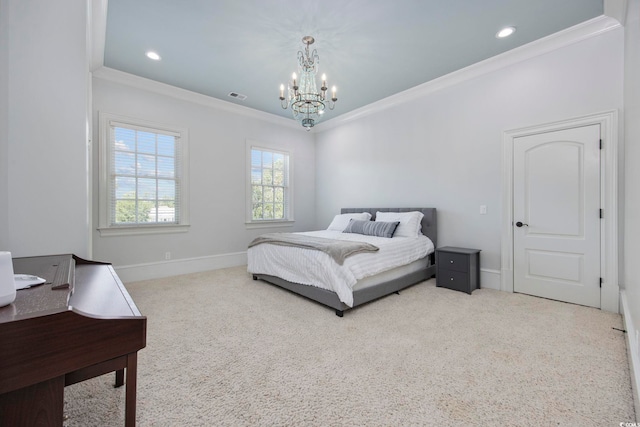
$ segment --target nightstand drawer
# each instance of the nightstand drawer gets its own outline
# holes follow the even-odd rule
[[[462,272],[469,272],[469,259],[468,255],[456,253],[447,252],[440,251],[438,254],[438,258],[437,262],[439,267],[445,269],[454,270]]]
[[[461,292],[471,293],[469,277],[469,274],[467,273],[451,270],[444,269],[440,269],[438,273],[436,278],[437,286],[441,287],[445,287],[454,290],[463,291]]]

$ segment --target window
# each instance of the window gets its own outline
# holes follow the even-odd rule
[[[146,122],[108,114],[101,114],[101,138],[100,142],[101,162],[100,187],[102,205],[100,209],[100,234],[130,234],[175,231],[186,231],[183,226],[188,225],[186,198],[186,130],[170,129]]]
[[[248,223],[260,223],[289,222],[293,221],[292,214],[292,195],[290,177],[291,164],[289,152],[254,146],[248,143],[249,161],[249,183],[247,204],[248,208]]]

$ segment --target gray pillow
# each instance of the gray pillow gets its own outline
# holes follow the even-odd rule
[[[354,233],[382,237],[391,238],[400,222],[399,221],[393,222],[383,222],[373,221],[357,220],[351,219],[348,225],[343,231],[343,233]]]

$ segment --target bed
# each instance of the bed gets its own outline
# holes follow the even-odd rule
[[[309,280],[298,280],[295,272],[291,275],[280,274],[282,263],[287,263],[295,251],[305,257],[302,269],[323,271],[333,261],[324,253],[318,261],[317,251],[308,249],[290,248],[269,244],[262,244],[248,248],[248,272],[252,275],[254,280],[261,280],[278,286],[334,309],[337,316],[342,317],[345,311],[390,294],[394,293],[435,276],[435,257],[434,252],[437,242],[436,208],[342,208],[341,214],[369,213],[373,222],[377,212],[384,212],[386,216],[395,213],[422,212],[423,216],[420,222],[419,238],[429,242],[424,256],[405,265],[390,268],[370,276],[358,278],[355,284],[350,285],[352,298],[350,299],[339,291],[328,289],[334,285],[330,283],[304,283]],[[365,260],[370,263],[378,253],[365,254],[361,253],[351,256],[344,261],[346,267],[352,267],[357,263]],[[394,234],[392,239],[376,238],[385,240],[384,245],[391,244],[392,248],[380,245],[380,254],[384,251],[396,253],[398,247],[393,247],[402,237],[396,238]],[[358,240],[361,236],[353,234],[353,238]],[[350,239],[348,233],[344,233],[346,239]],[[317,258],[305,258],[310,254]],[[281,276],[286,276],[295,280],[288,280]],[[291,271],[291,262],[286,267]],[[265,254],[270,258],[262,259]]]

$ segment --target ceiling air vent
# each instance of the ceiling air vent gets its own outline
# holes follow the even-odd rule
[[[243,101],[244,100],[248,97],[245,95],[234,92],[231,92],[227,95],[230,97],[239,100]]]

